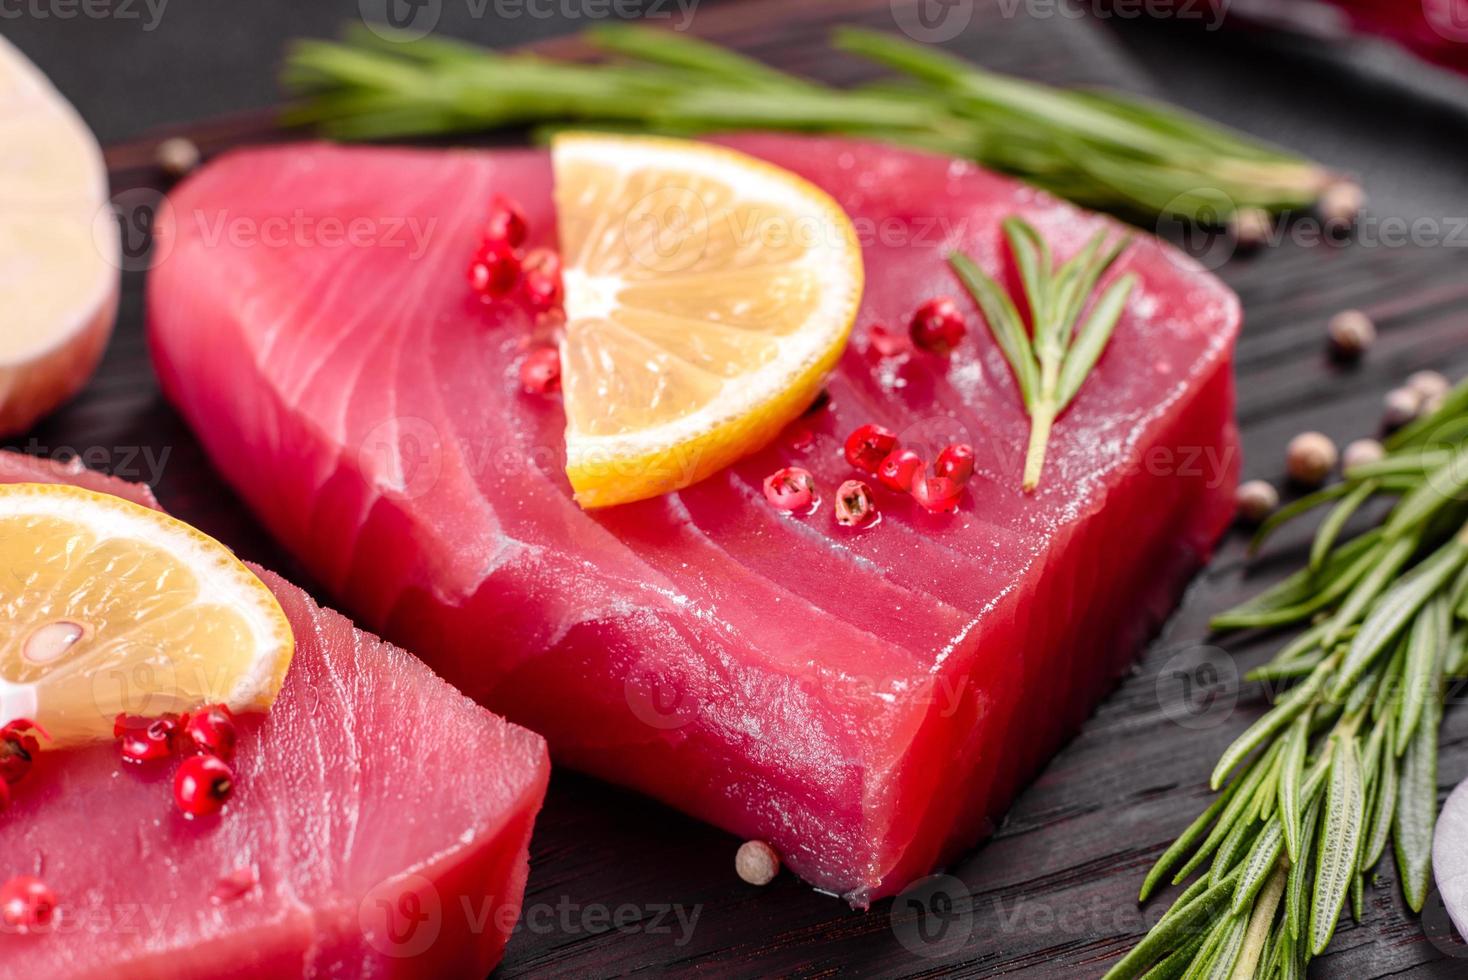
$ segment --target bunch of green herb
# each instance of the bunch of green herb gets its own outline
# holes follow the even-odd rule
[[[1114,92],[1063,90],[989,72],[923,45],[867,30],[843,29],[834,36],[837,47],[900,72],[901,79],[844,91],[799,78],[715,45],[671,32],[611,24],[586,33],[589,42],[614,60],[597,64],[557,61],[522,53],[504,55],[455,40],[395,38],[386,28],[357,26],[342,43],[298,41],[288,54],[283,80],[298,99],[285,115],[287,124],[314,125],[333,138],[352,140],[435,136],[510,127],[555,128],[574,125],[685,135],[750,128],[832,133],[883,140],[967,157],[1081,203],[1148,219],[1160,215],[1223,224],[1240,212],[1274,212],[1310,206],[1337,178],[1319,165],[1176,110]]]
[[[1273,706],[1226,750],[1212,776],[1217,798],[1163,855],[1142,885],[1143,902],[1169,878],[1175,885],[1197,876],[1148,935],[1106,977],[1303,977],[1309,960],[1327,948],[1346,903],[1360,920],[1365,880],[1391,843],[1406,903],[1420,913],[1427,896],[1437,797],[1437,745],[1446,685],[1468,673],[1468,382],[1455,389],[1437,412],[1396,434],[1384,459],[1348,470],[1345,480],[1281,510],[1261,531],[1261,540],[1283,523],[1326,503],[1334,505],[1318,528],[1307,567],[1268,591],[1213,621],[1218,630],[1309,625],[1249,678],[1285,687]],[[1365,504],[1380,496],[1396,499],[1382,524],[1343,543],[1343,529]]]
[[[1098,231],[1076,256],[1056,268],[1049,246],[1036,230],[1021,218],[1009,217],[1002,225],[1018,268],[1033,330],[1027,332],[1017,307],[1002,286],[982,271],[972,259],[960,252],[950,256],[950,263],[981,309],[997,343],[1009,363],[1031,419],[1031,430],[1023,474],[1023,490],[1032,491],[1039,483],[1052,426],[1074,398],[1109,341],[1136,280],[1134,273],[1121,276],[1098,296],[1082,324],[1076,328],[1098,282],[1129,243],[1127,238],[1105,248],[1106,231]]]

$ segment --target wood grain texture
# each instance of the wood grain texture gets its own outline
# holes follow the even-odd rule
[[[534,842],[526,915],[498,975],[505,977],[681,973],[739,977],[856,975],[1060,978],[1098,975],[1154,921],[1166,901],[1139,908],[1134,899],[1146,868],[1207,801],[1205,780],[1219,752],[1260,712],[1261,694],[1194,672],[1186,685],[1177,668],[1205,646],[1224,681],[1265,659],[1279,641],[1248,636],[1220,641],[1208,636],[1206,619],[1299,565],[1309,540],[1301,527],[1253,563],[1246,561],[1242,536],[1232,535],[1129,677],[1017,802],[996,836],[947,871],[960,882],[951,937],[909,949],[916,912],[886,901],[861,914],[785,875],[763,891],[740,884],[731,869],[736,840],[642,798],[567,772],[558,772]],[[1298,430],[1319,429],[1342,441],[1375,431],[1382,394],[1412,370],[1431,366],[1457,377],[1468,371],[1468,288],[1463,249],[1362,243],[1281,246],[1224,263],[1219,272],[1242,296],[1248,315],[1237,358],[1246,476],[1280,477],[1284,443]],[[82,452],[94,466],[154,483],[164,505],[263,564],[310,585],[214,476],[195,441],[156,391],[143,338],[142,275],[126,275],[120,331],[98,377],[82,398],[14,446],[42,453]],[[1347,922],[1311,975],[1332,978],[1398,976],[1442,978],[1468,975],[1468,948],[1450,934],[1436,896],[1424,921],[1407,914],[1388,861],[1360,926]],[[1068,19],[1043,23],[1002,16],[982,3],[971,27],[950,46],[996,69],[1064,83],[1105,82],[1141,90],[1149,86],[1096,24]],[[846,83],[863,77],[861,65],[825,51],[822,38],[835,19],[892,27],[887,0],[791,5],[773,0],[716,7],[695,28],[788,69]],[[1362,366],[1336,369],[1324,358],[1323,323],[1332,312],[1354,305],[1376,316],[1382,337]],[[268,117],[259,114],[180,128],[210,153],[244,142],[278,138]],[[1442,796],[1468,772],[1468,707],[1447,712],[1440,769]],[[116,189],[155,185],[151,138],[108,148]]]

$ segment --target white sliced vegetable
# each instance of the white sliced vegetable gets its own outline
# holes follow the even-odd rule
[[[99,144],[74,109],[18,50],[0,36],[0,312],[0,436],[22,431],[73,395],[88,379],[100,358],[115,320],[119,287],[119,233],[109,209],[106,171]]]
[[[1433,850],[1434,876],[1445,906],[1460,935],[1468,936],[1468,781],[1464,781],[1449,797],[1439,817],[1434,835]]]

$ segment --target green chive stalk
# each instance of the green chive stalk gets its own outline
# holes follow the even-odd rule
[[[1167,216],[1198,222],[1227,223],[1239,210],[1277,212],[1311,206],[1338,178],[1320,165],[1177,110],[1120,93],[1058,89],[990,72],[926,46],[873,31],[845,28],[835,33],[835,46],[898,73],[895,79],[853,89],[838,89],[785,73],[717,45],[670,32],[626,25],[604,25],[584,34],[611,61],[593,64],[500,53],[454,40],[396,38],[386,28],[357,26],[339,43],[304,40],[291,45],[282,79],[295,98],[282,119],[343,140],[410,138],[528,127],[540,133],[576,126],[688,136],[745,128],[838,134],[885,141],[967,157],[1083,204],[1145,219]]]
[[[1437,412],[1394,435],[1383,460],[1349,469],[1343,481],[1280,511],[1260,532],[1262,541],[1284,523],[1323,505],[1334,505],[1317,531],[1308,567],[1212,622],[1218,631],[1310,624],[1249,678],[1287,686],[1270,708],[1223,753],[1210,779],[1218,797],[1164,853],[1143,882],[1141,902],[1167,883],[1181,884],[1195,875],[1217,896],[1208,917],[1170,913],[1106,975],[1108,980],[1142,976],[1303,977],[1309,961],[1327,948],[1346,907],[1358,921],[1364,913],[1364,882],[1391,845],[1405,900],[1420,913],[1430,884],[1432,836],[1437,813],[1437,747],[1446,686],[1468,675],[1468,385],[1467,381],[1453,390]],[[1343,528],[1364,503],[1383,498],[1396,501],[1380,526],[1341,543]],[[1197,881],[1173,906],[1197,903]]]

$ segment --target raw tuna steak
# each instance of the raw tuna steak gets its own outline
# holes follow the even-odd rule
[[[1007,366],[965,296],[970,332],[953,356],[880,357],[869,338],[876,323],[901,332],[921,300],[961,292],[944,259],[956,246],[1013,283],[998,222],[1019,211],[1067,258],[1105,221],[960,161],[833,140],[750,136],[729,143],[813,179],[849,211],[864,242],[868,287],[853,342],[829,384],[830,398],[767,449],[685,492],[600,513],[574,504],[562,468],[560,404],[520,392],[515,367],[533,327],[525,310],[477,305],[462,275],[493,193],[509,193],[527,209],[534,245],[554,245],[550,164],[543,152],[442,152],[301,145],[235,153],[181,188],[148,299],[152,341],[162,382],[222,470],[271,529],[340,598],[476,699],[547,735],[560,761],[656,796],[742,836],[770,840],[805,879],[860,904],[897,890],[987,832],[1017,790],[1074,729],[1164,616],[1230,516],[1237,464],[1230,357],[1240,315],[1235,296],[1196,265],[1152,240],[1139,241],[1118,266],[1142,277],[1108,351],[1055,433],[1040,491],[1018,490],[1028,423]],[[851,473],[839,449],[846,434],[868,421],[887,425],[929,452],[956,438],[976,445],[979,470],[957,515],[929,516],[907,498],[879,491],[883,521],[862,531],[836,525],[831,494]],[[811,469],[826,500],[813,516],[790,518],[766,504],[760,481],[785,464]],[[310,233],[356,220],[364,231],[355,246]],[[229,233],[273,226],[303,229],[280,243]]]
[[[279,701],[266,716],[242,717],[236,792],[223,815],[192,825],[173,809],[166,764],[154,775],[123,770],[114,745],[42,755],[0,819],[0,881],[22,873],[40,875],[61,901],[60,917],[51,933],[23,935],[0,925],[0,974],[30,978],[484,976],[499,960],[523,899],[529,836],[545,790],[549,766],[544,741],[470,703],[408,654],[360,631],[279,577],[257,569],[281,602],[294,628],[298,649]],[[0,482],[66,482],[149,502],[147,490],[14,454],[0,453]]]

